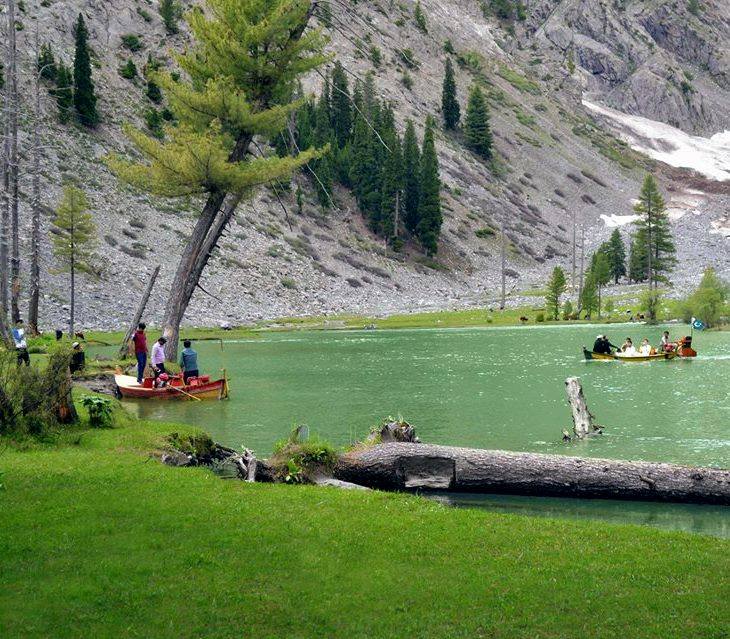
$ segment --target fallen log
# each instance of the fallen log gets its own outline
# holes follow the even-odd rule
[[[160,271],[160,265],[156,265],[151,275],[146,288],[123,340],[118,355],[122,359],[127,356],[129,348],[129,343],[135,330],[139,323],[145,310],[155,283]]]
[[[730,470],[688,467],[670,464],[613,460],[417,444],[391,443],[353,451],[341,457],[333,472],[335,478],[369,487],[394,490],[427,489],[530,495],[662,501],[730,505]]]

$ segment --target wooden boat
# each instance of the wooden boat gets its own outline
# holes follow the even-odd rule
[[[620,353],[612,354],[597,353],[587,350],[584,346],[583,350],[584,356],[586,360],[614,360],[632,362],[642,362],[662,360],[671,360],[678,356],[677,351],[664,352],[660,352],[650,355],[627,356]]]
[[[182,399],[183,400],[224,399],[228,398],[228,381],[224,372],[223,378],[211,381],[209,376],[203,376],[189,379],[186,385],[181,376],[172,377],[168,385],[156,389],[153,384],[153,378],[145,378],[142,384],[138,383],[136,377],[120,374],[115,374],[115,380],[117,387],[117,396],[121,398],[153,399],[168,400]]]

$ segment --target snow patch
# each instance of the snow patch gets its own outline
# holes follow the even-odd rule
[[[615,214],[609,215],[602,214],[600,217],[608,228],[615,228],[627,225],[634,222],[639,219],[640,216],[636,215],[619,215]]]
[[[708,178],[720,181],[730,180],[730,131],[726,130],[707,138],[690,135],[670,125],[639,116],[625,114],[614,109],[583,100],[583,106],[609,119],[616,127],[621,137],[636,150],[671,166],[694,169]]]

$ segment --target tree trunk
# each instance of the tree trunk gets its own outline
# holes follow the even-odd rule
[[[575,377],[570,377],[565,380],[568,401],[572,411],[573,427],[573,431],[578,439],[582,439],[600,432],[600,427],[594,424],[593,417],[588,408],[579,378]]]
[[[70,272],[70,316],[69,337],[73,339],[74,335],[75,311],[75,268],[74,259],[72,255],[71,259]]]
[[[710,468],[695,468],[669,464],[581,458],[564,456],[401,443],[391,443],[349,453],[341,457],[335,469],[335,478],[370,487],[397,490],[423,488],[492,493],[699,503],[730,505],[730,471]]]
[[[163,326],[163,336],[168,340],[165,349],[166,358],[174,362],[177,358],[179,329],[193,292],[197,286],[208,257],[201,258],[204,247],[208,245],[207,239],[226,197],[226,193],[214,193],[209,195],[207,202],[181,257],[168,297]],[[229,162],[238,162],[245,156],[252,139],[252,135],[245,135],[239,139],[229,158]]]
[[[20,288],[19,210],[18,175],[19,171],[18,140],[18,104],[17,81],[17,59],[15,17],[15,0],[7,0],[8,20],[8,58],[9,64],[7,81],[9,86],[10,106],[9,120],[10,146],[9,164],[11,252],[10,267],[11,308],[11,316],[14,324],[20,320],[19,302]]]
[[[160,270],[160,265],[157,265],[153,271],[147,286],[138,306],[129,328],[126,333],[119,350],[119,357],[123,358],[128,354],[129,342],[134,332],[141,320]]]
[[[32,195],[31,261],[29,296],[28,322],[30,334],[38,335],[38,325],[40,286],[40,238],[41,216],[40,171],[40,136],[39,132],[41,111],[40,106],[40,78],[41,70],[37,70],[35,74],[34,91],[33,160]],[[36,57],[40,55],[38,36],[38,27],[36,23],[35,38]]]
[[[502,221],[500,230],[501,236],[501,287],[500,310],[504,310],[506,305],[506,246],[504,225],[504,221]]]
[[[10,154],[11,146],[10,142],[11,98],[11,83],[6,79],[5,86],[3,112],[2,175],[2,218],[0,232],[0,315],[6,320],[8,308],[9,262],[8,263],[9,253],[8,235],[10,223]],[[4,67],[9,70],[11,66],[9,56],[9,48]],[[9,33],[13,28],[8,19],[6,27]]]
[[[578,302],[578,309],[580,313],[582,306],[581,302],[584,283],[584,272],[585,250],[585,226],[583,223],[581,226],[581,249],[580,262],[579,279]]]
[[[572,242],[571,287],[571,297],[576,293],[576,267],[577,263],[576,256],[576,250],[577,246],[576,241],[577,236],[576,231],[576,215],[574,209],[572,217]],[[579,308],[579,301],[575,306]]]

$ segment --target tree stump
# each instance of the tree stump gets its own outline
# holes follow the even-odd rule
[[[582,439],[602,432],[601,427],[594,423],[594,417],[588,409],[580,380],[578,377],[570,377],[565,380],[567,397],[572,411],[573,427],[573,431],[578,439]]]

